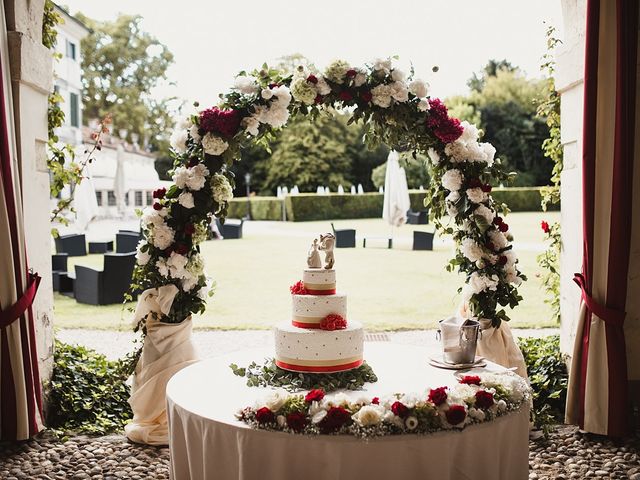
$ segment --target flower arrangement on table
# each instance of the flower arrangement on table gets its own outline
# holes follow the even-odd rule
[[[517,410],[531,402],[531,392],[526,380],[512,372],[461,376],[457,384],[432,388],[421,394],[396,394],[383,398],[369,398],[353,399],[343,393],[328,395],[321,389],[312,390],[305,394],[293,394],[278,390],[274,391],[265,399],[254,406],[242,409],[236,415],[238,419],[253,428],[314,435],[321,434],[345,434],[365,438],[402,434],[426,434],[442,430],[463,429],[468,425],[490,421],[498,417]]]

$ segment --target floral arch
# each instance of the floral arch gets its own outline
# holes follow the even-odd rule
[[[466,282],[460,289],[469,316],[490,320],[494,327],[509,319],[504,307],[517,305],[521,299],[516,288],[525,277],[519,271],[508,233],[508,226],[499,214],[508,212],[507,206],[497,202],[491,195],[491,185],[509,178],[498,158],[494,159],[495,149],[491,144],[479,142],[479,131],[475,126],[450,117],[444,103],[428,95],[428,85],[423,81],[406,75],[386,59],[357,68],[342,60],[333,61],[322,73],[300,67],[292,74],[264,67],[249,73],[241,71],[231,92],[222,96],[218,106],[200,111],[179,123],[172,137],[175,158],[172,187],[154,191],[155,203],[142,213],[142,227],[145,239],[139,244],[133,285],[134,291],[155,292],[161,309],[136,311],[137,327],[144,329],[149,318],[165,323],[180,323],[194,313],[203,312],[210,289],[199,247],[206,238],[212,213],[224,219],[232,194],[233,176],[228,167],[240,158],[241,147],[254,143],[267,146],[274,137],[274,131],[285,126],[291,115],[317,115],[329,106],[352,112],[350,122],[363,122],[367,127],[366,141],[373,144],[383,142],[390,146],[428,155],[428,169],[432,180],[425,202],[438,231],[452,235],[456,245],[456,254],[447,268],[465,273]]]

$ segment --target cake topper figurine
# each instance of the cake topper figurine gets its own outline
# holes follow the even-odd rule
[[[309,268],[321,268],[322,266],[320,255],[318,250],[320,246],[318,243],[317,237],[313,242],[309,250],[308,254],[307,263]]]
[[[335,237],[332,233],[320,234],[320,245],[319,249],[325,252],[325,269],[332,269],[335,261],[333,251],[335,243]]]

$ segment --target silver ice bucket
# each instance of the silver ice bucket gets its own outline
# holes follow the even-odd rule
[[[453,318],[438,321],[441,328],[437,332],[441,340],[443,351],[443,361],[450,364],[469,364],[475,361],[477,342],[480,335],[480,325],[478,321],[468,319],[460,323],[452,322]]]

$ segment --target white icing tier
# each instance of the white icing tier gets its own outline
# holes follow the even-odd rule
[[[292,295],[292,321],[301,323],[318,324],[329,314],[338,314],[347,320],[347,299],[346,294],[337,293],[333,295]]]
[[[317,371],[326,372],[346,370],[360,366],[363,359],[363,352],[364,332],[361,324],[357,322],[349,322],[346,329],[330,331],[315,329],[305,329],[296,327],[287,322],[283,322],[275,327],[275,339],[276,361],[278,365],[289,370],[298,371]]]
[[[320,291],[325,290],[335,290],[336,286],[336,273],[334,269],[305,269],[303,272],[303,283],[306,289],[311,290],[316,290]]]

